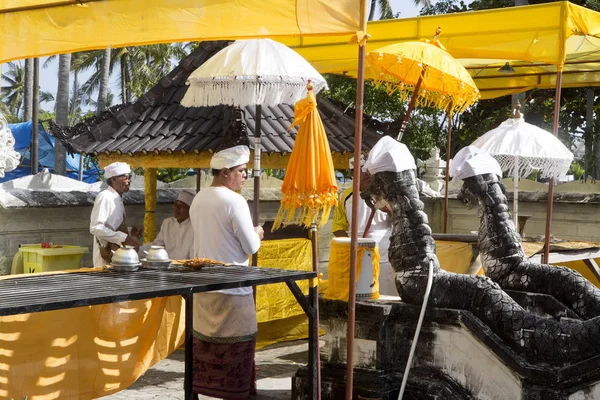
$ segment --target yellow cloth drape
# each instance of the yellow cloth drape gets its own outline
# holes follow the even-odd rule
[[[308,337],[308,319],[285,283],[279,283],[268,285],[257,286],[257,308],[258,333],[256,348],[258,349],[271,344],[285,341],[302,339]],[[312,249],[310,239],[299,239],[266,240],[262,242],[258,254],[258,266],[266,268],[289,269],[297,270],[312,271]],[[298,285],[304,294],[308,295],[308,281],[298,281]]]
[[[157,170],[156,168],[155,168],[146,168],[144,172],[144,184],[145,204],[144,227],[143,238],[144,236],[145,243],[151,243],[156,237],[156,219],[155,215],[156,205]]]
[[[30,400],[70,399],[93,399],[114,393],[129,386],[150,367],[167,356],[184,342],[184,302],[179,295],[175,297],[125,302],[36,313],[0,317],[0,399],[20,399],[26,396]]]
[[[359,0],[344,0],[333,2],[325,2],[318,0],[270,0],[267,4],[262,0],[231,0],[209,1],[185,0],[104,0],[100,1],[46,0],[0,0],[0,63],[12,60],[88,50],[161,43],[207,40],[267,37],[353,34],[361,29],[361,18],[366,20],[366,15],[362,14]],[[243,24],[239,21],[243,15]]]
[[[328,282],[327,287],[324,293],[324,298],[328,299],[337,300],[348,301],[349,295],[350,257],[350,243],[342,243],[332,240],[330,247],[330,253],[328,273]],[[373,299],[380,298],[379,289],[379,277],[380,273],[379,258],[379,250],[377,245],[374,249],[366,249],[365,247],[357,246],[357,269],[356,273],[357,281],[362,269],[362,261],[365,251],[372,251],[373,272],[375,285]]]
[[[292,224],[302,224],[308,227],[314,222],[319,227],[323,226],[329,218],[331,208],[337,205],[337,195],[338,189],[335,177],[332,157],[327,138],[317,107],[316,98],[309,85],[308,93],[306,98],[297,102],[295,106],[293,126],[300,124],[281,189],[282,194],[281,205],[273,225],[274,230],[283,225]]]

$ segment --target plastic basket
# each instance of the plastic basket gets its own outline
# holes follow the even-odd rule
[[[88,248],[79,246],[64,246],[57,248],[42,248],[40,244],[25,244],[20,246],[19,251],[22,255],[23,263],[23,273],[27,274],[34,273],[76,269],[80,268],[82,255],[88,252]]]

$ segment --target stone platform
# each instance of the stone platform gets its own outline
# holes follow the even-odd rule
[[[427,310],[405,392],[405,399],[542,399],[546,400],[571,399],[600,399],[600,357],[595,357],[576,364],[559,366],[530,364],[506,345],[477,318],[468,311],[432,308]],[[397,399],[405,367],[421,307],[405,304],[398,298],[387,297],[377,300],[357,301],[354,349],[354,399]],[[347,302],[320,299],[320,324],[326,332],[325,345],[321,348],[322,400],[336,400],[344,398],[346,369]],[[508,292],[522,307],[548,318],[574,318],[574,313],[550,296],[519,292]],[[293,379],[292,400],[309,399],[306,390],[306,368],[300,368]]]

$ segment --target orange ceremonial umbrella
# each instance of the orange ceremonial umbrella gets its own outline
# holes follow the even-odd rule
[[[337,197],[338,187],[336,182],[332,157],[324,127],[317,109],[317,104],[315,96],[309,82],[307,97],[297,102],[295,106],[293,126],[300,124],[281,189],[283,195],[279,211],[274,223],[273,229],[289,224],[299,224],[309,227],[321,227],[328,221],[332,207],[337,206]]]

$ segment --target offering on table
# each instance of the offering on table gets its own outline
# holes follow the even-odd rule
[[[214,260],[206,258],[193,258],[195,259],[186,260],[183,264],[183,266],[192,270],[197,270],[207,266],[218,265],[224,265],[224,263]]]

